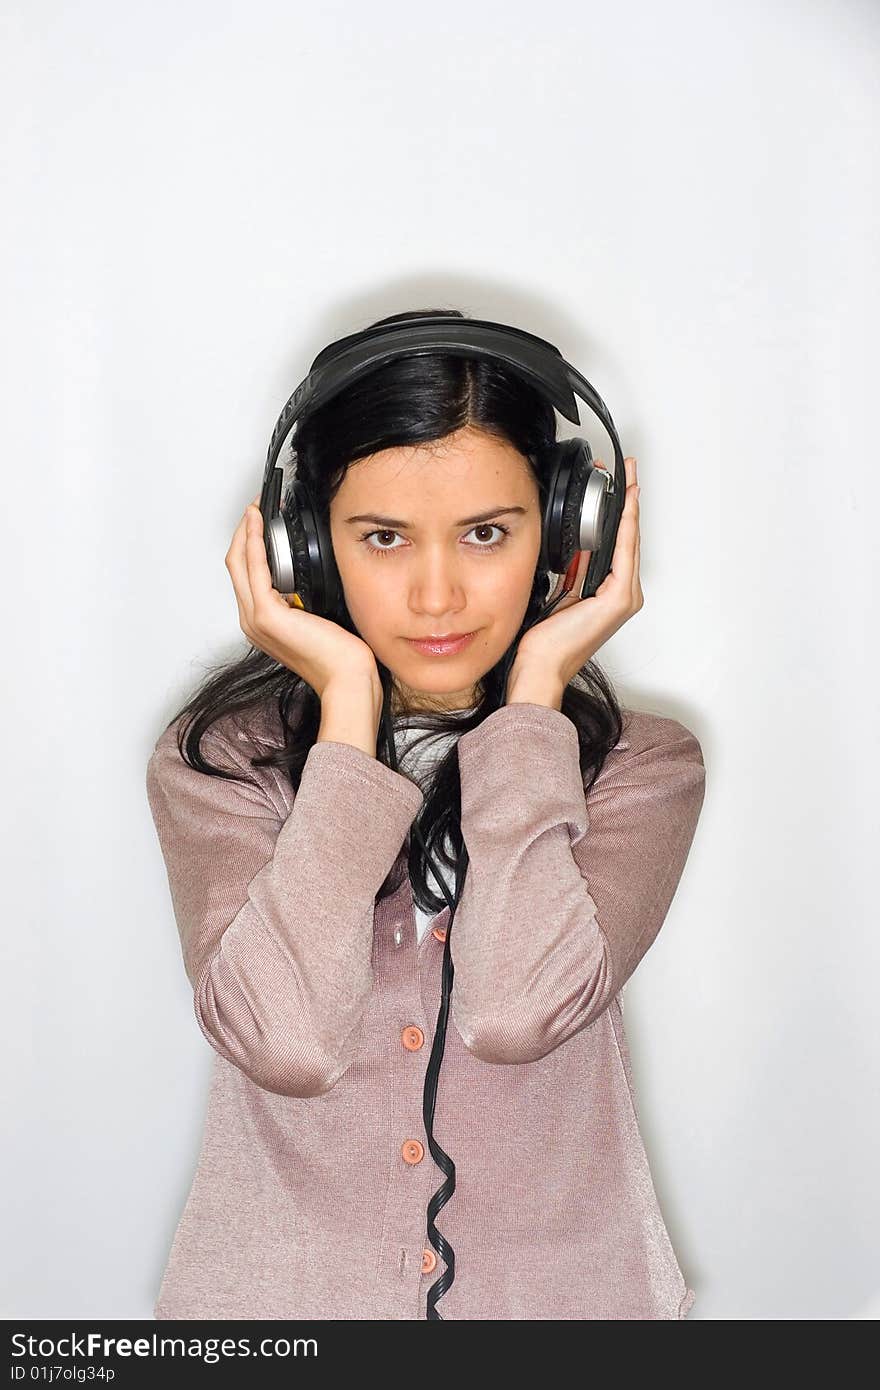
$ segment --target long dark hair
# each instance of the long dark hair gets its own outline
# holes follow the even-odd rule
[[[527,458],[538,486],[542,510],[548,482],[541,469],[542,452],[557,439],[553,406],[536,390],[498,361],[437,352],[403,357],[383,364],[298,420],[294,440],[296,475],[305,479],[329,529],[329,505],[352,462],[385,449],[439,440],[469,424],[504,439]],[[306,759],[320,728],[320,701],[314,690],[294,672],[253,646],[240,658],[211,667],[193,695],[165,727],[180,721],[177,733],[178,750],[188,765],[205,774],[246,781],[251,780],[207,762],[200,749],[203,734],[221,719],[232,718],[239,731],[247,727],[246,712],[268,707],[277,711],[282,743],[248,758],[251,766],[282,768],[296,793]],[[595,659],[585,664],[563,692],[562,711],[577,727],[585,792],[592,785],[623,730],[623,713],[611,683]],[[462,844],[457,739],[423,785],[425,800],[417,821],[428,850],[451,874]],[[477,705],[465,714],[422,710],[415,717],[422,734],[416,742],[453,729],[463,733],[476,727],[502,703],[504,657],[481,678]],[[415,836],[410,834],[409,869],[416,904],[435,915],[446,905]],[[552,580],[547,570],[535,572],[529,604],[514,646],[549,594]],[[374,326],[429,315],[465,318],[460,310],[415,310],[377,320]],[[390,764],[383,720],[377,732],[377,759]],[[386,693],[391,689],[391,674],[377,658],[377,665]],[[357,633],[346,607],[342,625]],[[378,896],[392,889],[390,873]]]

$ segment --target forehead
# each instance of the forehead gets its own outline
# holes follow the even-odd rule
[[[529,502],[537,488],[528,461],[509,441],[466,427],[440,440],[382,450],[350,465],[336,495],[338,505],[390,503],[393,498],[406,500],[411,509],[417,506],[424,510],[433,505],[454,505],[460,510],[462,497],[487,506]]]

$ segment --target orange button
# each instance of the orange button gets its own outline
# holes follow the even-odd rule
[[[432,1250],[425,1248],[422,1253],[422,1266],[421,1271],[423,1274],[431,1272],[436,1267],[437,1261],[436,1256]]]
[[[403,1029],[401,1036],[403,1044],[406,1049],[415,1051],[421,1048],[424,1042],[424,1035],[421,1029],[413,1024]]]
[[[436,927],[432,929],[432,933],[440,942],[445,942],[447,934],[446,928]]]
[[[401,1149],[402,1155],[405,1161],[410,1164],[416,1164],[421,1161],[424,1156],[424,1149],[422,1144],[417,1140],[411,1139],[404,1142]]]

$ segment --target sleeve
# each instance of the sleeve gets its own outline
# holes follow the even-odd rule
[[[375,899],[425,798],[417,785],[353,745],[327,740],[312,745],[290,810],[279,811],[269,768],[255,769],[212,730],[203,737],[203,753],[214,765],[261,779],[259,788],[197,772],[181,758],[173,725],[159,738],[146,768],[147,795],[165,863],[186,973],[194,991],[195,1018],[210,1045],[263,1089],[287,1096],[311,1097],[329,1090],[352,1062],[357,1030],[371,992]]]
[[[687,861],[704,797],[705,771],[700,742],[680,721],[638,713],[627,730],[631,740],[611,751],[587,794],[580,768],[577,730],[570,719],[554,708],[527,702],[504,706],[459,739],[462,827],[470,861],[450,935],[455,981],[450,1010],[467,1049],[485,1061],[504,1063],[532,1061],[544,1056],[594,1021],[624,986],[660,930]]]

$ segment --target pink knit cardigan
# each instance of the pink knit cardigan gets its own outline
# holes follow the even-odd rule
[[[147,793],[164,861],[197,1023],[215,1054],[201,1149],[153,1311],[158,1319],[425,1319],[426,1292],[445,1267],[426,1239],[426,1205],[444,1177],[429,1153],[422,1115],[423,1084],[439,1007],[445,909],[418,944],[406,860],[408,832],[424,800],[418,785],[353,745],[325,740],[310,748],[297,795],[276,769],[251,769],[247,756],[281,740],[277,713],[262,705],[258,717],[225,717],[202,740],[209,761],[257,779],[259,788],[194,772],[179,755],[174,724],[160,736],[147,766]],[[449,941],[456,972],[433,1130],[456,1165],[456,1190],[436,1221],[456,1252],[455,1282],[437,1306],[444,1319],[681,1319],[693,1303],[661,1215],[638,1122],[619,994],[663,924],[690,850],[704,796],[705,772],[700,743],[681,722],[655,714],[624,710],[625,732],[586,796],[574,723],[554,707],[523,703],[503,706],[458,740],[462,826],[470,864]],[[391,870],[397,891],[377,903],[376,895]]]

